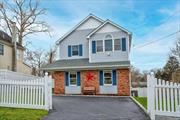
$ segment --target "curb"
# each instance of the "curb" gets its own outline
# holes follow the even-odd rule
[[[131,96],[130,97],[135,104],[146,114],[147,117],[148,115],[149,119],[150,120],[151,120],[149,115],[147,111],[136,99]]]
[[[117,98],[130,98],[130,96],[112,96],[108,95],[110,96],[104,95],[69,95],[71,94],[67,95],[57,95],[53,94],[53,96],[55,96],[59,97],[57,96],[62,97],[60,96],[65,97],[74,97],[72,96],[77,97],[109,97],[114,98],[112,97]]]

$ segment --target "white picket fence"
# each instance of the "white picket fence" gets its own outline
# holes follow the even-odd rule
[[[148,97],[148,113],[149,113],[152,120],[155,120],[155,115],[171,116],[176,117],[180,117],[180,84],[176,83],[174,83],[158,79],[155,78],[153,74],[147,76],[147,83],[148,87],[147,91]]]
[[[0,77],[0,106],[7,107],[25,108],[40,109],[45,109],[47,110],[52,109],[52,80],[51,76],[48,76],[46,72],[46,75],[43,77],[42,78],[38,77],[32,77],[31,75],[31,79],[22,79],[24,77],[19,76],[16,78],[6,79],[9,77],[3,78],[5,77]],[[29,76],[28,78],[30,78]],[[20,79],[18,79],[19,77]]]

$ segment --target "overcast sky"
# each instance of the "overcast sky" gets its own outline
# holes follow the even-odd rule
[[[180,30],[180,0],[139,0],[135,1],[121,0],[98,0],[100,1],[92,0],[88,1],[74,0],[41,0],[41,6],[47,8],[47,15],[39,19],[44,19],[51,26],[52,38],[45,34],[41,34],[34,36],[29,36],[26,40],[32,41],[32,49],[37,48],[41,48],[45,50],[49,49],[49,47],[54,45],[55,41],[77,24],[89,14],[91,13],[105,20],[108,19],[124,27],[133,33],[133,42],[131,50],[131,62],[134,66],[143,70],[149,70],[153,68],[158,68],[163,67],[167,59],[169,52],[169,50],[173,45],[178,35],[178,33],[170,37],[165,38],[152,44],[142,47],[144,43],[145,44],[151,41],[155,41],[158,39]]]

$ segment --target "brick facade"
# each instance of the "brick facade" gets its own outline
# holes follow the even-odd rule
[[[83,88],[86,87],[95,87],[96,91],[96,94],[99,94],[99,71],[95,70],[91,70],[87,71],[81,71],[81,90],[83,93]],[[88,74],[92,74],[93,78],[92,76],[92,80],[88,80],[87,77]]]
[[[130,71],[127,67],[127,69],[118,69],[116,73],[117,75],[117,82],[118,94],[116,95],[123,96],[130,96]],[[99,71],[97,70],[91,70],[87,71],[87,70],[85,71],[81,71],[81,91],[83,94],[83,88],[86,87],[95,87],[96,91],[96,94],[99,94]],[[55,94],[64,94],[65,92],[65,72],[54,72],[53,75],[53,77],[55,81],[55,86],[54,90]],[[93,78],[92,80],[87,80],[87,76],[89,73],[92,74]]]
[[[64,83],[65,73],[63,72],[54,72],[53,75],[53,79],[55,80],[54,87],[54,93],[57,94],[64,94],[65,92],[65,81]]]
[[[130,73],[129,69],[121,69],[117,70],[117,76],[118,82],[117,83],[118,91],[118,95],[121,96],[130,96],[130,80],[129,76],[130,78]]]

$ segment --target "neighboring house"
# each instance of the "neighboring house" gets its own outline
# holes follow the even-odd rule
[[[12,68],[13,66],[13,45],[12,40],[10,36],[4,32],[0,30],[0,69],[5,69],[10,70],[14,69]],[[16,56],[17,60],[17,72],[19,72],[27,74],[31,74],[31,68],[23,62],[23,56],[24,58],[23,54],[25,49],[24,48],[24,47],[17,43],[17,52]]]
[[[54,88],[56,94],[83,94],[86,88],[94,88],[96,94],[112,94],[126,96],[130,96],[130,64],[129,55],[131,43],[132,35],[129,31],[113,22],[109,20],[105,21],[91,14],[78,24],[69,32],[59,39],[56,44],[59,46],[60,54],[60,60],[58,60],[53,63],[46,66],[42,67],[42,70],[46,71],[53,72],[53,77],[55,80],[55,90]]]
[[[132,86],[131,90],[131,94],[132,96],[141,97],[147,97],[147,82],[132,82],[131,88]]]

